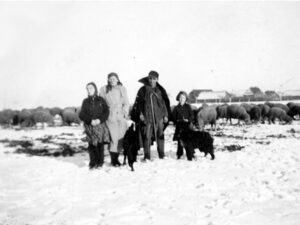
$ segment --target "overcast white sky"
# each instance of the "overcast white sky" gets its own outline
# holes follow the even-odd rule
[[[172,102],[175,103],[175,96],[181,90],[190,91],[196,88],[228,91],[246,89],[252,86],[259,86],[263,91],[275,90],[300,89],[300,2],[163,2],[63,2],[59,3],[41,2],[0,2],[0,108],[17,108],[42,106],[79,106],[86,95],[85,84],[94,80],[99,87],[106,84],[107,74],[113,71],[119,74],[121,80],[128,90],[130,100],[133,102],[139,87],[138,79],[147,75],[150,70],[157,70],[160,75],[159,82],[169,91]]]

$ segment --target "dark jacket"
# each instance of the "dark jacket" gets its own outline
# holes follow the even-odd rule
[[[98,119],[102,122],[101,123],[105,122],[108,118],[109,114],[109,109],[106,102],[102,97],[98,96],[90,96],[83,100],[83,101],[80,114],[79,113],[79,117],[85,124],[90,125],[92,120],[97,119]]]
[[[194,114],[190,105],[186,103],[183,105],[178,104],[173,110],[172,114],[174,123],[176,126],[175,132],[173,137],[173,141],[178,140],[179,140],[179,132],[182,130],[189,129],[193,126],[192,125],[194,118]],[[185,119],[189,120],[187,121],[183,120]]]
[[[172,114],[174,123],[177,124],[179,122],[181,122],[185,120],[183,119],[187,119],[189,123],[193,122],[193,112],[191,106],[188,104],[186,103],[183,105],[178,104],[178,105],[174,107],[173,112]]]
[[[171,119],[171,115],[170,102],[166,91],[158,82],[155,88],[152,88],[149,83],[147,77],[141,79],[138,81],[144,84],[139,90],[131,113],[131,119],[137,122],[139,121],[139,117],[141,114],[144,115],[146,123],[148,122],[152,122],[152,112],[151,105],[150,96],[152,96],[153,108],[155,119],[158,121],[164,117],[165,116],[169,118],[169,120]]]

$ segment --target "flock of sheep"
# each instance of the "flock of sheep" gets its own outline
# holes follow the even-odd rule
[[[50,108],[39,107],[34,109],[24,109],[20,111],[16,110],[7,109],[0,111],[0,125],[19,125],[22,127],[32,127],[38,124],[38,123],[47,124],[51,126],[63,125],[80,124],[81,122],[79,116],[80,108],[76,107],[69,107],[62,109],[58,107]]]
[[[274,123],[276,119],[283,123],[290,123],[295,119],[300,116],[300,104],[291,102],[287,103],[288,104],[266,102],[262,104],[249,104],[245,103],[239,104],[208,105],[204,103],[200,108],[192,106],[195,116],[195,123],[200,128],[204,128],[205,125],[209,124],[213,127],[215,126],[218,119],[226,119],[226,121],[233,119],[238,119],[238,123],[242,121],[247,124],[251,123],[255,123],[268,121],[270,123]],[[0,125],[8,126],[13,125],[19,125],[22,127],[32,127],[39,123],[45,124],[46,123],[51,126],[65,125],[80,124],[81,122],[79,118],[80,107],[69,107],[62,109],[58,107],[50,108],[39,107],[34,109],[12,110],[8,109],[0,111]]]
[[[239,104],[233,104],[213,105],[209,106],[204,104],[198,109],[193,107],[195,118],[195,123],[201,128],[208,124],[212,125],[212,129],[216,124],[217,119],[226,119],[226,123],[229,119],[231,125],[232,123],[231,119],[237,119],[239,125],[241,120],[242,121],[247,124],[260,122],[264,124],[266,120],[270,123],[275,123],[276,119],[283,123],[292,123],[293,120],[300,116],[300,104],[291,102],[287,104],[266,102],[262,104],[249,104],[245,103]]]

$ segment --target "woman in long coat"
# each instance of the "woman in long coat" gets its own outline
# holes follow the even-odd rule
[[[108,127],[112,140],[109,146],[109,150],[111,158],[111,164],[114,166],[119,166],[121,165],[118,159],[120,153],[123,147],[122,144],[123,138],[127,129],[127,120],[129,112],[129,106],[130,106],[127,94],[127,91],[120,81],[118,75],[115,73],[109,73],[108,76],[108,84],[100,89],[100,96],[104,98],[109,106],[110,112],[108,119],[106,123]]]
[[[109,109],[106,102],[102,97],[98,96],[96,84],[93,82],[91,82],[86,85],[86,88],[88,93],[88,97],[84,99],[82,104],[81,109],[79,116],[84,123],[85,131],[89,143],[88,148],[89,155],[90,157],[90,161],[89,165],[90,169],[100,167],[104,164],[104,143],[110,143],[110,135],[106,123],[105,123],[109,115]]]

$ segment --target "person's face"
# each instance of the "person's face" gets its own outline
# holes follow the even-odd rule
[[[87,87],[87,91],[89,96],[93,96],[95,94],[95,90],[96,91],[94,86],[92,85],[88,85]]]
[[[114,76],[112,76],[108,78],[108,81],[111,86],[116,86],[118,82],[118,79]]]
[[[149,76],[148,79],[149,82],[151,87],[156,87],[156,84],[158,80],[158,78],[151,76]]]
[[[179,96],[179,102],[181,105],[185,104],[186,100],[186,96],[182,94]]]

